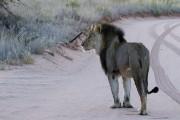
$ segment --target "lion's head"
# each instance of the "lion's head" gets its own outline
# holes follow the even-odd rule
[[[97,53],[99,51],[100,51],[102,37],[101,34],[101,24],[95,24],[97,25],[93,25],[91,28],[90,33],[89,31],[88,36],[82,43],[82,45],[84,49],[84,50],[88,51],[87,50],[95,49]]]

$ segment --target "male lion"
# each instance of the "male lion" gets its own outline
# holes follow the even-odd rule
[[[159,91],[158,87],[156,87],[152,90],[149,93],[148,88],[148,79],[149,63],[150,65],[149,58],[149,52],[147,48],[141,43],[129,43],[125,40],[123,31],[121,29],[109,24],[95,24],[97,25],[93,26],[89,34],[89,37],[82,43],[83,49],[88,50],[95,49],[96,52],[100,57],[101,64],[104,71],[108,78],[112,93],[114,100],[114,105],[110,107],[113,108],[120,108],[121,106],[121,105],[118,94],[119,92],[118,76],[122,76],[123,82],[124,92],[124,96],[123,107],[128,108],[132,108],[132,106],[130,102],[130,96],[131,82],[130,78],[133,78],[138,92],[140,97],[141,103],[141,107],[139,111],[140,116],[141,115],[147,115],[146,106],[146,104],[147,94],[156,93]]]

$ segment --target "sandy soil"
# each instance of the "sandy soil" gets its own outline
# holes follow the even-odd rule
[[[126,120],[130,120],[134,119],[139,120],[156,119],[161,120],[165,119],[174,120],[180,120],[180,82],[179,78],[180,64],[180,18],[157,18],[159,19],[151,18],[146,19],[136,18],[117,21],[115,24],[123,28],[126,34],[126,39],[130,42],[136,41],[144,43],[151,52],[151,67],[149,75],[149,89],[151,89],[157,84],[160,88],[159,94],[153,94],[148,96],[148,116],[141,116],[137,115],[137,110],[140,106],[139,96],[133,82],[132,86],[131,101],[134,108],[130,109],[121,108],[119,109],[110,109],[109,107],[113,102],[108,81],[102,70],[97,56],[91,51],[84,53],[80,51],[74,51],[64,48],[65,56],[72,56],[73,60],[69,60],[56,53],[54,57],[45,53],[43,56],[35,56],[35,65],[24,65],[11,70],[0,71],[0,120],[117,120],[121,119]],[[120,96],[122,101],[122,92],[121,77],[120,80]]]

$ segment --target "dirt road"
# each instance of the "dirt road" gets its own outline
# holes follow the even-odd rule
[[[57,54],[53,57],[47,54],[40,56],[35,56],[35,65],[26,65],[15,68],[17,69],[0,71],[0,120],[121,120],[119,119],[128,120],[142,120],[153,119],[162,120],[166,119],[173,120],[180,120],[180,79],[179,81],[180,71],[180,18],[157,18],[159,19],[151,18],[146,19],[138,18],[134,18],[132,19],[124,20],[114,23],[125,30],[126,38],[129,42],[142,42],[151,52],[151,68],[149,74],[149,90],[153,88],[157,84],[160,88],[159,94],[153,94],[148,96],[148,116],[141,116],[137,115],[137,110],[140,106],[139,97],[133,81],[132,85],[131,100],[134,108],[130,109],[121,108],[119,109],[110,109],[109,107],[113,102],[111,93],[108,81],[102,70],[97,56],[91,51],[85,53],[64,49],[65,53],[64,56],[72,56],[73,60],[69,59],[69,60]],[[120,99],[123,100],[121,78],[120,79]]]

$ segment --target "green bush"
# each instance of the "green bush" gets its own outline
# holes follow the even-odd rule
[[[80,7],[80,4],[76,1],[71,1],[65,4],[67,5],[65,6],[75,8]]]

